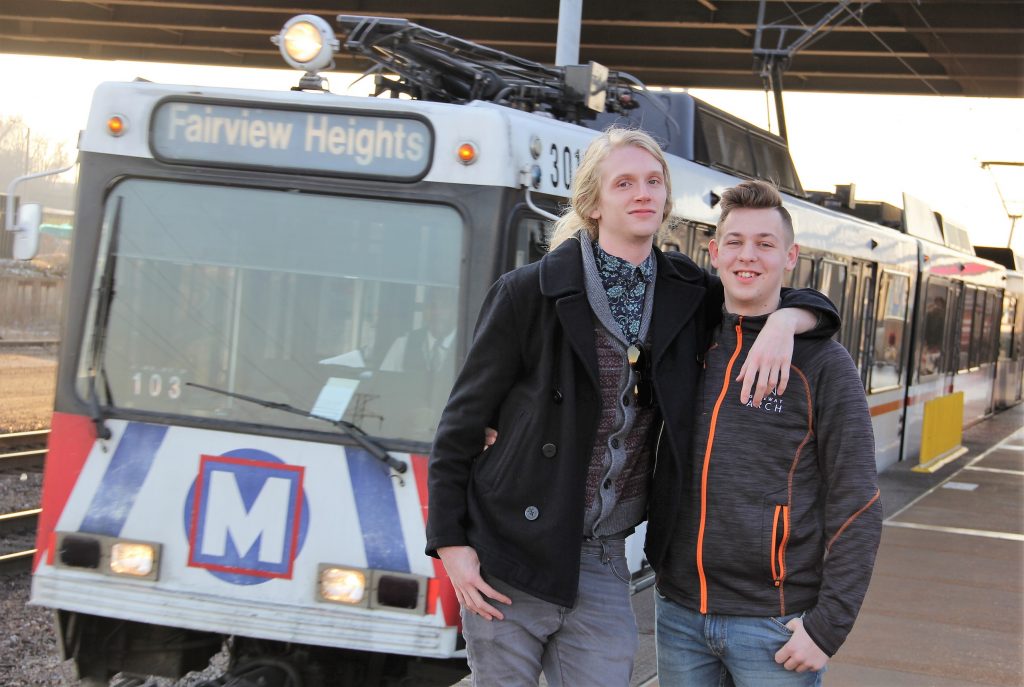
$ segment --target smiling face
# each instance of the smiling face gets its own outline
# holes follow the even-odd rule
[[[659,161],[650,153],[642,148],[631,145],[623,145],[612,150],[599,165],[600,176],[599,199],[595,209],[590,214],[590,218],[597,221],[600,246],[611,254],[626,258],[622,250],[644,245],[649,253],[652,240],[663,222],[667,197],[664,169]]]
[[[794,269],[800,249],[790,238],[780,214],[776,208],[736,208],[731,210],[719,227],[715,238],[708,244],[712,263],[718,271],[724,287],[726,307],[730,313],[749,316],[769,314],[777,309],[785,271]]]

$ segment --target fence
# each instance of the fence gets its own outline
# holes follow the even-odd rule
[[[0,266],[0,338],[6,341],[23,340],[55,339],[59,336],[61,309],[64,295],[65,279],[61,276],[23,275],[6,273]]]

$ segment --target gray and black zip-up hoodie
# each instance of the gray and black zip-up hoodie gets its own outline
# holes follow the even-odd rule
[[[839,649],[852,627],[868,587],[881,532],[882,515],[877,482],[872,426],[862,383],[847,350],[833,340],[797,338],[788,387],[783,396],[767,395],[760,408],[738,402],[739,383],[734,381],[766,317],[743,317],[727,314],[705,357],[701,412],[696,424],[692,466],[666,560],[657,573],[658,590],[669,599],[701,613],[776,617],[804,611],[804,629],[829,657]]]

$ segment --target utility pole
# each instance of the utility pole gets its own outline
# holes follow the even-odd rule
[[[583,0],[560,0],[555,66],[579,65],[579,57]]]

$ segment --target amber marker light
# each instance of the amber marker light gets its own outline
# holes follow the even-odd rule
[[[475,147],[472,143],[467,142],[460,145],[457,150],[457,157],[460,162],[465,165],[469,165],[475,162],[477,157],[477,151]]]
[[[110,135],[117,137],[121,136],[127,130],[127,120],[122,115],[114,114],[109,117],[107,121],[107,128]]]

